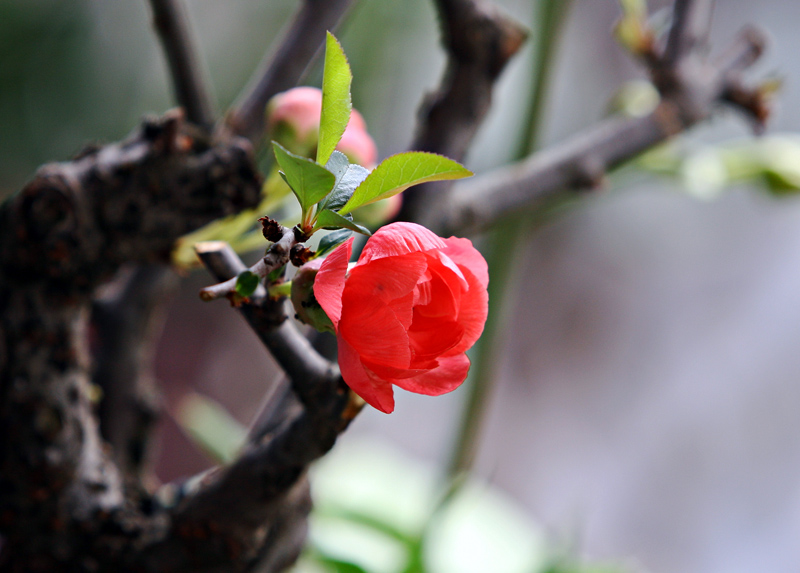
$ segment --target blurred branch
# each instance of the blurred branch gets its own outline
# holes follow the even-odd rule
[[[101,434],[112,447],[115,460],[124,473],[141,478],[150,436],[159,410],[157,392],[153,379],[152,366],[155,340],[160,332],[165,302],[177,286],[177,276],[166,265],[150,264],[137,267],[120,279],[122,284],[114,292],[95,300],[92,306],[92,321],[96,346],[93,382],[103,391],[98,410]]]
[[[732,105],[754,120],[757,127],[761,127],[768,116],[767,95],[757,87],[753,89],[742,85],[739,74],[756,60],[763,48],[765,39],[753,29],[738,39],[725,54],[725,67],[719,67],[694,50],[685,54],[676,63],[667,65],[661,58],[651,70],[655,84],[662,93],[662,101],[651,114],[640,118],[610,118],[561,144],[544,150],[519,163],[503,167],[454,186],[448,203],[426,212],[422,222],[446,233],[469,233],[485,228],[501,218],[522,208],[532,209],[564,191],[596,187],[601,183],[605,173],[659,143],[709,118],[721,103]]]
[[[125,263],[163,262],[176,238],[212,220],[258,202],[261,184],[248,143],[240,139],[214,145],[197,137],[178,111],[148,121],[128,139],[118,144],[88,150],[72,162],[45,165],[22,191],[0,205],[0,426],[0,444],[0,534],[4,536],[3,557],[10,570],[62,570],[90,560],[103,570],[118,570],[120,551],[137,549],[120,539],[120,531],[136,532],[149,526],[146,518],[136,513],[139,492],[124,489],[119,472],[101,441],[91,401],[90,363],[86,346],[87,316],[94,292]]]
[[[689,57],[692,53],[705,49],[710,31],[714,0],[676,0],[673,9],[672,23],[663,55],[663,61],[668,65],[673,65]]]
[[[315,55],[323,44],[326,31],[334,29],[355,0],[304,0],[294,19],[285,32],[274,54],[270,53],[263,61],[258,72],[252,77],[239,100],[228,113],[225,119],[225,128],[234,134],[247,138],[257,144],[263,133],[265,126],[265,112],[266,104],[272,96],[295,86],[306,72]]]
[[[192,37],[185,8],[181,0],[149,0],[153,12],[154,24],[166,56],[172,78],[177,101],[185,109],[187,120],[209,131],[214,123],[213,105],[207,87],[208,83],[199,60],[197,47]]]
[[[421,105],[416,135],[411,149],[434,152],[462,161],[490,107],[494,85],[508,61],[518,52],[527,37],[527,32],[520,24],[499,12],[495,6],[482,0],[437,0],[435,4],[439,15],[443,43],[448,56],[447,68],[437,91],[428,95]],[[404,220],[416,220],[420,212],[429,209],[432,201],[437,201],[445,184],[426,184],[405,191],[402,211],[398,218]]]

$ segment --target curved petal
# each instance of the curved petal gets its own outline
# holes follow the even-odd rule
[[[342,296],[345,285],[345,280],[352,247],[353,238],[350,238],[330,253],[323,262],[316,276],[313,288],[315,298],[331,320],[337,333],[342,311]]]
[[[385,257],[407,254],[413,252],[428,251],[434,249],[442,249],[447,246],[444,240],[431,231],[420,225],[414,223],[399,222],[384,226],[380,229],[369,239],[357,263],[361,264]]]
[[[410,347],[413,351],[413,356],[409,367],[418,367],[420,362],[436,359],[441,356],[454,354],[453,349],[461,345],[464,335],[464,328],[452,318],[435,317],[429,318],[415,314],[414,321],[408,333]]]
[[[345,339],[359,354],[369,361],[406,369],[410,363],[411,353],[407,331],[396,315],[386,303],[377,298],[364,298],[350,292],[347,288],[343,300],[343,312],[338,331],[339,337]]]
[[[393,389],[389,381],[379,379],[365,368],[357,352],[341,337],[337,337],[338,345],[338,360],[342,377],[349,387],[369,404],[375,408],[385,413],[391,413],[394,409]]]
[[[339,332],[362,357],[373,362],[406,369],[412,359],[407,330],[411,324],[410,306],[416,281],[426,272],[427,264],[424,254],[411,253],[404,256],[389,257],[358,265],[351,270],[342,297],[342,316],[339,326]],[[408,307],[408,311],[404,311],[403,303]]]
[[[458,323],[464,329],[461,340],[456,346],[445,352],[444,356],[452,356],[464,352],[473,346],[483,332],[488,313],[488,293],[480,279],[464,268],[464,274],[470,286],[468,290],[462,293],[457,319]]]
[[[364,298],[378,298],[387,304],[391,301],[405,296],[412,292],[419,281],[426,271],[428,264],[424,253],[409,253],[403,256],[395,256],[383,258],[364,263],[360,262],[352,268],[347,279],[347,291],[355,293]]]
[[[470,364],[468,357],[464,353],[446,358],[440,358],[438,367],[416,377],[405,379],[392,379],[392,383],[405,390],[416,393],[435,396],[449,392],[461,385],[466,378],[469,370]]]
[[[468,269],[478,279],[478,283],[486,290],[489,280],[488,267],[484,258],[477,249],[475,249],[470,240],[463,238],[451,237],[445,240],[446,246],[442,251],[447,255],[460,267]]]

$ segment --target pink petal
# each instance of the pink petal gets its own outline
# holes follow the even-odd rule
[[[391,413],[394,409],[393,389],[390,382],[380,379],[373,374],[366,370],[357,352],[341,337],[337,337],[338,343],[338,358],[340,370],[344,380],[351,389],[373,407],[385,413]]]
[[[450,356],[464,352],[473,346],[483,332],[488,313],[488,294],[484,285],[470,271],[465,269],[464,274],[470,286],[469,290],[463,293],[461,297],[457,320],[464,330],[461,341],[444,355]]]
[[[413,378],[391,380],[394,384],[408,391],[421,394],[436,396],[452,391],[462,384],[466,378],[469,370],[470,364],[469,360],[465,354],[444,358],[440,358],[438,367]]]
[[[454,354],[450,351],[462,342],[464,334],[464,328],[452,318],[435,317],[429,318],[415,314],[412,326],[408,331],[409,342],[414,354],[409,366],[418,367],[418,362],[436,359],[446,353],[447,355]]]
[[[424,253],[409,253],[402,256],[396,256],[377,259],[365,263],[360,261],[351,271],[347,279],[347,290],[357,290],[359,295],[368,298],[376,297],[388,304],[392,300],[400,298],[412,293],[416,285],[426,272],[428,263]]]
[[[421,375],[438,366],[438,360],[430,361],[417,368],[399,368],[370,362],[366,360],[362,360],[364,367],[379,378],[386,380],[411,378]]]
[[[343,298],[343,312],[338,331],[339,337],[344,339],[364,358],[373,362],[404,368],[408,367],[411,359],[411,353],[407,331],[395,314],[384,302],[377,298],[365,298],[347,288]]]
[[[480,252],[475,249],[470,240],[462,238],[451,237],[445,240],[446,246],[442,251],[447,255],[460,267],[469,269],[478,280],[479,284],[486,290],[489,281],[488,268],[487,264]]]
[[[334,327],[337,331],[342,312],[342,295],[345,285],[345,278],[351,253],[353,238],[350,238],[331,252],[323,262],[316,276],[313,288],[314,296],[333,323]]]
[[[420,253],[410,253],[403,256],[389,257],[358,265],[351,270],[342,297],[342,318],[339,324],[339,332],[364,358],[373,362],[404,368],[408,367],[411,357],[407,330],[411,322],[410,318],[401,306],[404,302],[410,308],[414,287],[427,268],[426,257]]]
[[[380,258],[436,249],[442,249],[447,246],[443,239],[421,225],[403,222],[397,222],[383,227],[376,232],[369,240],[363,250],[358,262],[362,264]]]

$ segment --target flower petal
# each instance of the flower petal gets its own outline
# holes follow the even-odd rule
[[[442,355],[453,355],[452,349],[461,345],[464,335],[464,328],[452,318],[438,317],[429,318],[415,313],[414,320],[411,327],[408,331],[409,343],[414,353],[409,366],[417,368],[420,362],[435,359]]]
[[[442,249],[446,247],[446,242],[431,231],[420,225],[414,223],[398,222],[383,227],[376,232],[369,240],[363,250],[358,262],[362,264],[380,258],[406,254],[414,252],[427,251],[434,249]]]
[[[365,368],[357,352],[341,337],[337,337],[338,345],[338,358],[340,370],[344,380],[351,389],[373,407],[385,413],[391,413],[394,409],[393,389],[390,382],[378,378]]]
[[[462,384],[466,378],[469,370],[470,364],[468,357],[464,353],[446,358],[440,358],[438,367],[416,377],[405,379],[394,379],[390,381],[406,391],[422,394],[436,396],[452,391]]]
[[[331,252],[324,260],[316,276],[313,288],[315,298],[331,320],[337,332],[342,313],[342,296],[345,285],[345,278],[351,253],[353,239],[352,237]]]
[[[487,263],[481,254],[474,247],[469,239],[453,237],[445,239],[446,246],[442,251],[447,255],[460,267],[468,269],[478,280],[483,289],[487,288],[489,280],[488,269]]]
[[[402,312],[401,304],[405,302],[410,307],[416,282],[425,273],[427,266],[426,257],[421,253],[411,253],[404,256],[389,257],[358,265],[350,271],[342,297],[342,318],[339,324],[339,332],[362,357],[369,361],[406,369],[411,361],[411,353],[407,331],[411,322],[407,312]]]
[[[469,269],[464,269],[464,274],[470,286],[468,290],[462,293],[458,313],[457,320],[463,329],[463,334],[461,340],[456,346],[445,352],[443,356],[451,356],[464,352],[473,346],[483,332],[488,313],[488,292],[479,279]]]

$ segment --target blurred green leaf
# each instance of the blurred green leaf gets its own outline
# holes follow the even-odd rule
[[[361,206],[396,195],[411,186],[426,182],[458,179],[471,176],[473,173],[458,163],[446,157],[432,153],[424,152],[407,152],[391,156],[380,163],[356,189],[349,201],[340,209],[339,213],[346,214]]]
[[[242,297],[248,297],[254,293],[260,282],[260,278],[249,270],[245,270],[237,276],[235,290],[238,295]]]
[[[311,207],[325,197],[333,188],[335,181],[335,175],[322,166],[307,158],[291,153],[276,142],[273,143],[276,159],[282,171],[286,181],[298,199],[304,212],[308,211]]]
[[[180,426],[194,441],[199,446],[215,460],[220,463],[226,463],[232,461],[246,439],[246,428],[237,421],[217,402],[209,398],[196,393],[188,393],[181,401],[178,407],[176,419]]]
[[[327,35],[322,87],[323,94],[316,162],[321,165],[326,164],[331,154],[340,140],[349,122],[352,104],[350,90],[352,75],[347,59],[341,46],[334,36],[329,31]]]

